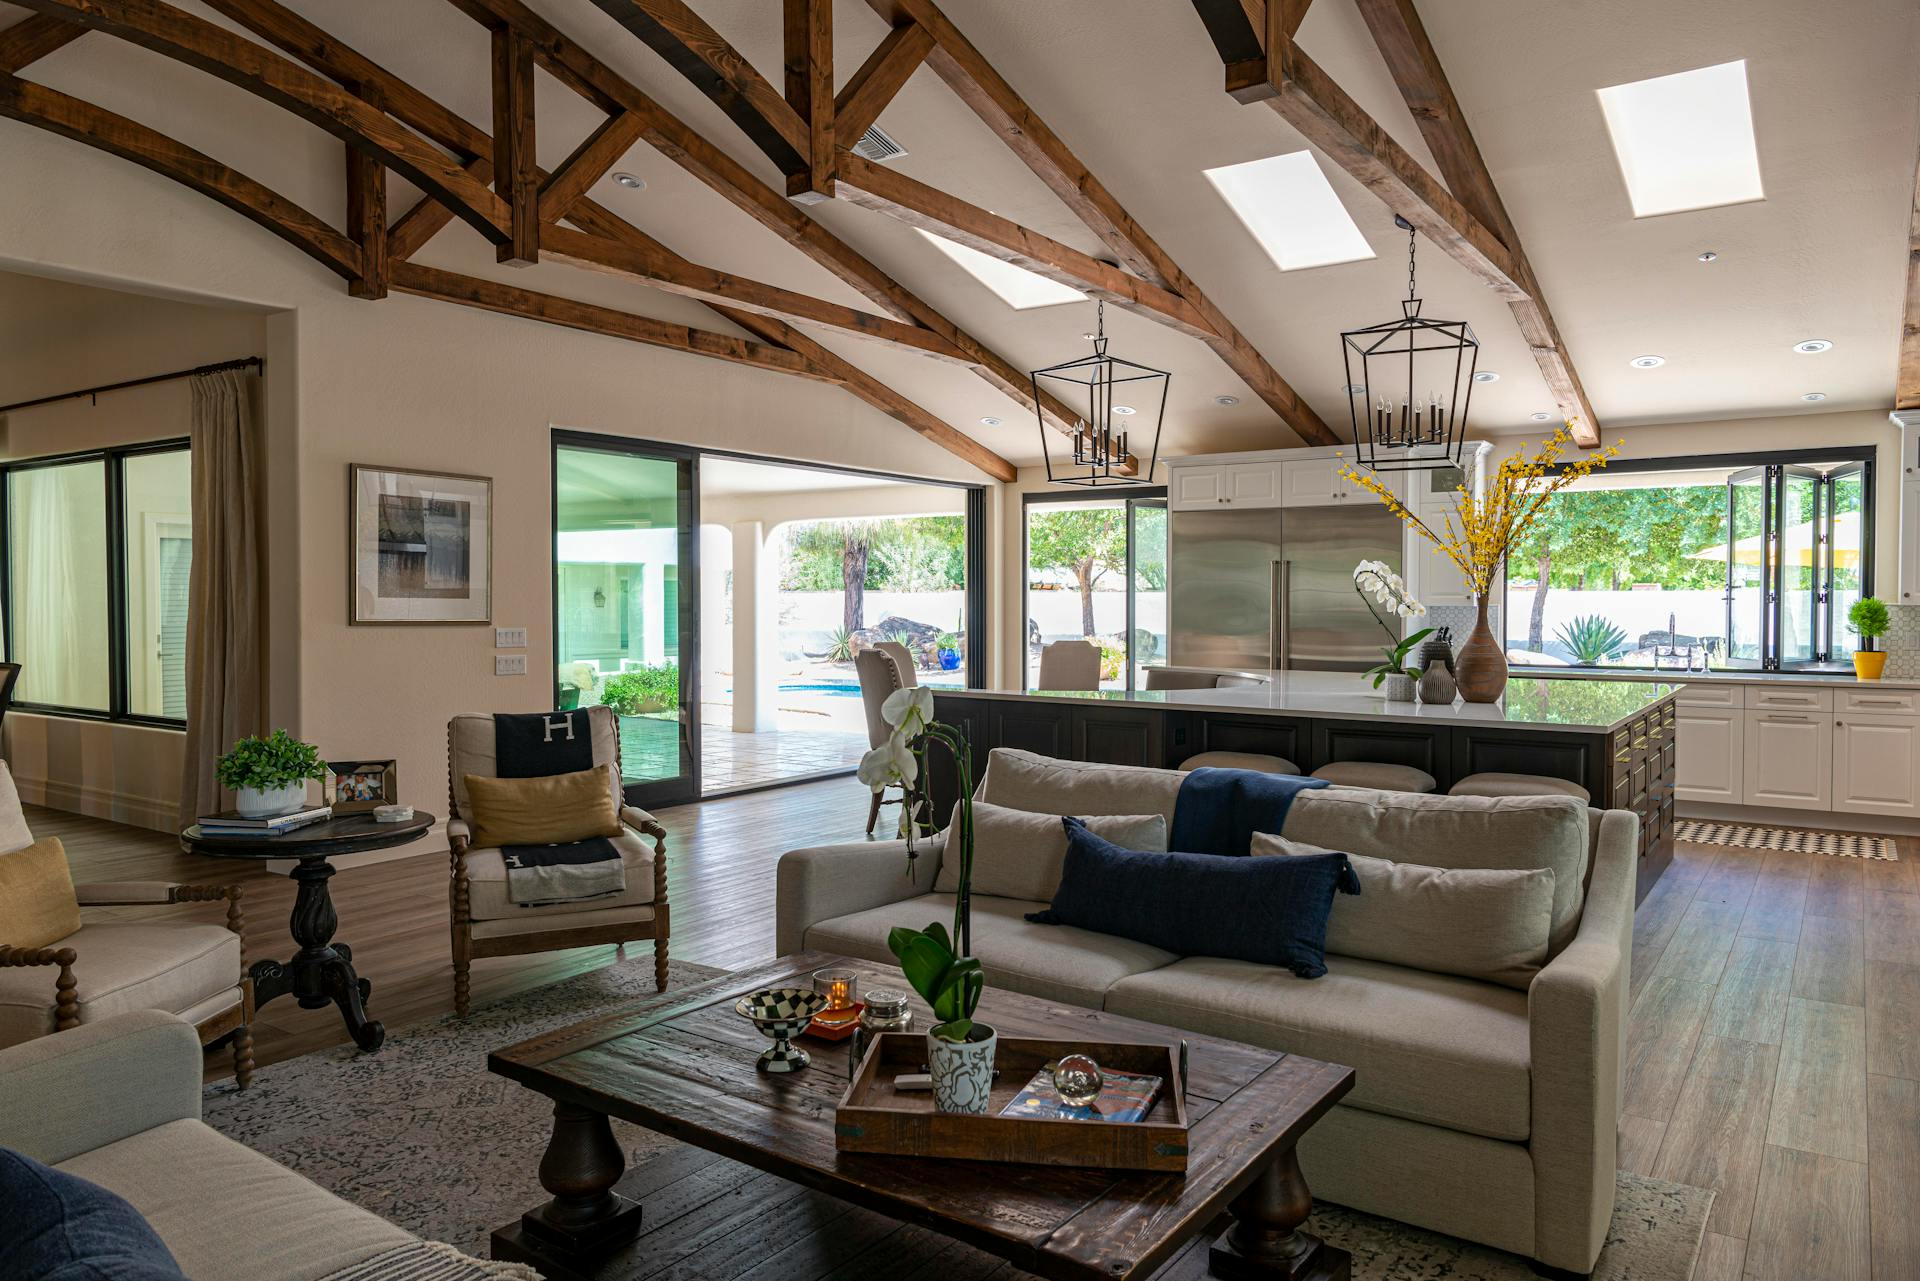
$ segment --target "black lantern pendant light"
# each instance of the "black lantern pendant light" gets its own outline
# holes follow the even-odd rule
[[[1420,315],[1422,302],[1415,290],[1415,231],[1407,221],[1396,214],[1395,223],[1409,233],[1408,293],[1398,320],[1342,333],[1343,355],[1357,450],[1362,463],[1377,471],[1428,470],[1461,466],[1469,406],[1479,346],[1467,322],[1429,319]]]
[[[1171,374],[1107,354],[1103,301],[1098,302],[1096,332],[1086,335],[1094,343],[1093,355],[1034,371],[1030,376],[1049,482],[1092,487],[1151,484]],[[1070,460],[1063,456],[1056,470],[1055,452],[1058,448],[1041,408],[1042,397],[1050,392],[1076,412]],[[1115,424],[1116,417],[1122,424],[1137,420],[1142,434],[1151,425],[1151,444],[1141,458],[1130,449],[1135,429]]]

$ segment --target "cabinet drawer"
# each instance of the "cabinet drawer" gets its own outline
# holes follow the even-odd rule
[[[1893,690],[1875,691],[1844,689],[1838,692],[1836,711],[1876,714],[1920,714],[1920,690]]]
[[[1699,682],[1692,682],[1682,686],[1677,694],[1677,701],[1683,705],[1693,707],[1709,707],[1738,708],[1743,706],[1743,687],[1734,684]]]
[[[1745,707],[1749,709],[1773,709],[1795,711],[1832,711],[1834,691],[1804,687],[1774,687],[1754,685],[1746,688]]]

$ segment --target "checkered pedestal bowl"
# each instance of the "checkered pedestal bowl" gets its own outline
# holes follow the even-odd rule
[[[771,1073],[792,1073],[808,1066],[810,1059],[806,1051],[791,1045],[791,1038],[805,1030],[814,1015],[827,1006],[828,997],[799,987],[766,988],[742,997],[735,1003],[735,1011],[750,1021],[775,1043],[758,1058],[758,1069]]]

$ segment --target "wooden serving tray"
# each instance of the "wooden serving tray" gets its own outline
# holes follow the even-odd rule
[[[1188,1159],[1188,1117],[1179,1075],[1177,1048],[1161,1044],[1094,1043],[1000,1037],[996,1049],[996,1078],[987,1115],[969,1116],[936,1112],[931,1090],[895,1091],[894,1076],[927,1071],[925,1033],[884,1033],[868,1048],[835,1114],[836,1149],[845,1151],[1047,1165],[1185,1172]],[[1137,1123],[999,1116],[1000,1112],[1046,1064],[1072,1052],[1089,1055],[1104,1069],[1160,1076],[1164,1084],[1148,1116]]]

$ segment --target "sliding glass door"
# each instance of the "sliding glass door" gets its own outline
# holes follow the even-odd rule
[[[695,459],[667,451],[556,435],[554,449],[554,681],[557,707],[610,706],[619,718],[623,783],[630,801],[646,808],[698,798],[696,592],[681,587],[697,581]]]
[[[1740,470],[1728,478],[1727,611],[1728,666],[1776,670],[1844,660],[1858,643],[1845,629],[1846,612],[1861,595],[1871,567],[1867,544],[1871,517],[1866,465],[1855,463],[1831,467],[1776,464]]]
[[[1025,513],[1025,688],[1036,688],[1041,648],[1055,640],[1086,639],[1101,649],[1100,684],[1102,689],[1131,690],[1143,685],[1142,669],[1167,662],[1167,507],[1164,489],[1155,488],[1127,497],[1084,498],[1077,495],[1028,495]]]

